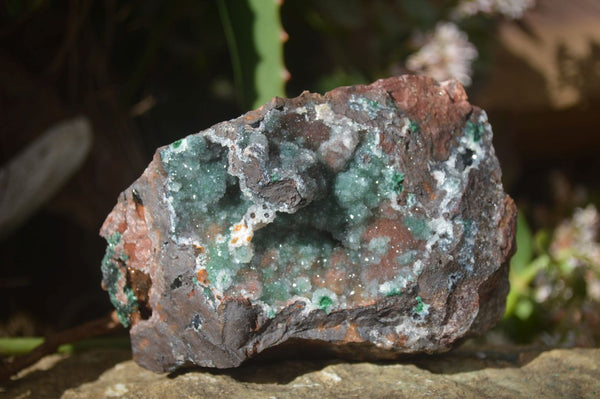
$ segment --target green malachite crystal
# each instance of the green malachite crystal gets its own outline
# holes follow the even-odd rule
[[[120,243],[121,237],[121,233],[117,232],[107,238],[108,246],[104,257],[102,261],[101,269],[103,277],[103,281],[109,293],[111,302],[116,309],[117,315],[122,324],[127,328],[130,324],[130,318],[133,313],[138,311],[138,306],[137,299],[132,289],[126,282],[127,277],[125,272],[117,263],[119,259],[122,263],[126,262],[130,258],[123,252],[116,262],[115,259],[115,247]]]
[[[444,351],[466,334],[481,332],[492,326],[502,314],[502,298],[507,292],[507,261],[512,252],[515,208],[502,189],[499,166],[491,145],[492,133],[484,112],[470,105],[461,86],[455,82],[437,83],[427,78],[408,76],[378,81],[371,85],[340,88],[324,95],[305,93],[291,100],[276,98],[261,108],[160,148],[146,172],[124,192],[101,230],[109,245],[102,264],[103,280],[123,325],[130,325],[135,359],[150,370],[165,371],[189,364],[213,367],[232,367],[262,351],[287,342],[321,342],[324,348],[349,355],[344,345],[352,343],[358,359],[368,356],[391,358],[403,353]]]

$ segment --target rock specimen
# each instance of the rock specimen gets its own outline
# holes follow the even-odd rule
[[[130,327],[134,358],[142,366],[155,371],[168,371],[187,365],[228,368],[268,349],[310,346],[356,359],[397,357],[404,353],[448,351],[459,339],[490,329],[502,315],[508,287],[508,261],[514,249],[515,204],[502,190],[500,168],[493,149],[491,129],[482,110],[470,105],[459,82],[438,83],[426,77],[401,76],[362,86],[342,87],[323,95],[306,92],[294,99],[275,98],[261,108],[158,149],[143,175],[124,192],[100,231],[109,243],[102,266],[103,282],[123,324]]]

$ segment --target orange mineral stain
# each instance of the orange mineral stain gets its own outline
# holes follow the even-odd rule
[[[203,285],[207,285],[210,283],[208,278],[208,274],[206,270],[207,269],[200,269],[196,274],[197,279],[199,283]]]

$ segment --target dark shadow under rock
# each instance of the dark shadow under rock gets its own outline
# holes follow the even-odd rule
[[[53,354],[44,358],[34,365],[22,371],[6,384],[4,393],[0,388],[0,398],[5,393],[10,398],[22,397],[41,398],[59,398],[63,392],[71,388],[75,388],[85,383],[95,381],[106,371],[118,364],[131,358],[131,351],[122,349],[94,349],[68,355]]]

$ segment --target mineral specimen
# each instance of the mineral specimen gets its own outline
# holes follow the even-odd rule
[[[360,86],[342,87],[322,95],[305,92],[295,99],[275,98],[261,108],[158,149],[143,175],[123,192],[100,232],[109,242],[102,266],[103,282],[123,324],[130,325],[134,358],[140,365],[155,371],[165,371],[188,365],[223,368],[233,367],[270,348],[313,347],[356,359],[395,358],[405,353],[446,351],[462,338],[490,329],[502,315],[508,287],[508,261],[514,249],[515,203],[502,190],[500,169],[492,145],[492,133],[484,111],[470,105],[462,86],[454,81],[438,83],[426,77],[402,76]]]

